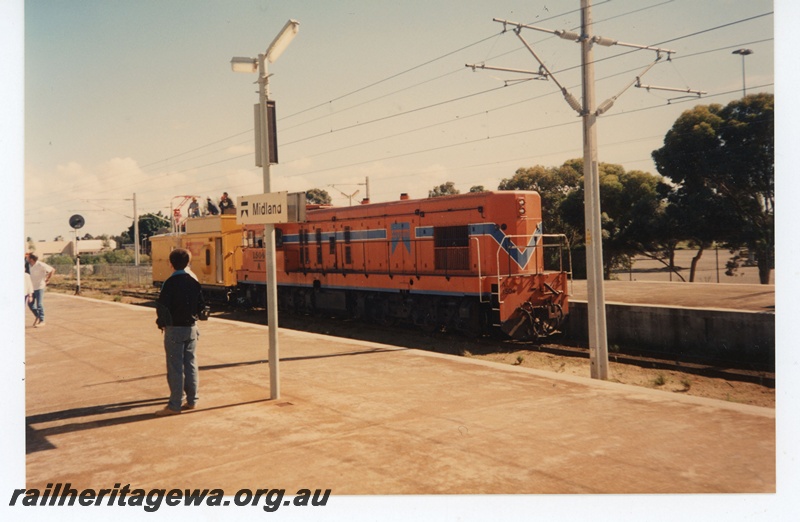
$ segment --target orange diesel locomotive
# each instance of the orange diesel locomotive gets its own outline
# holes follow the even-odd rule
[[[514,339],[529,340],[555,333],[568,312],[568,275],[562,254],[565,246],[564,236],[542,234],[540,195],[529,191],[479,192],[413,201],[402,195],[400,201],[344,207],[309,207],[306,222],[276,225],[276,264],[280,309],[305,313],[324,311],[387,323],[412,323],[430,330],[459,330],[482,334],[497,326]],[[154,282],[163,281],[169,271],[155,269],[175,246],[194,247],[192,270],[212,277],[202,282],[207,290],[222,290],[227,299],[244,305],[265,306],[265,252],[263,248],[263,226],[237,226],[230,215],[197,219],[219,221],[219,231],[187,223],[187,232],[178,236],[153,237]],[[225,250],[226,235],[240,234],[241,246]],[[545,261],[554,268],[545,270]],[[230,276],[235,270],[235,285]]]

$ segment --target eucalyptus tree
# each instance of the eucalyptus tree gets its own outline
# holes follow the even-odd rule
[[[659,173],[669,178],[676,186],[671,198],[672,202],[680,207],[682,215],[681,225],[689,237],[697,239],[698,251],[697,259],[713,240],[723,241],[732,248],[745,247],[755,255],[761,282],[768,283],[774,263],[774,94],[761,93],[747,96],[723,106],[718,104],[699,105],[681,114],[666,135],[663,146],[651,153]]]

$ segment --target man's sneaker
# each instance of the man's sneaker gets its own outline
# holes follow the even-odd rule
[[[196,408],[196,404],[191,404],[187,402],[182,405],[182,410],[193,410]]]
[[[167,406],[161,410],[156,411],[155,414],[156,417],[162,417],[167,416],[178,415],[182,412],[176,411],[171,409]]]

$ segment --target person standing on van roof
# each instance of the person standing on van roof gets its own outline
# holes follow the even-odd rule
[[[191,202],[188,208],[189,212],[189,217],[191,218],[198,217],[200,216],[199,205],[197,201],[197,198],[193,197]]]
[[[207,209],[209,214],[213,215],[217,215],[219,214],[219,210],[215,204],[212,201],[210,197],[207,197]]]
[[[232,201],[228,196],[228,192],[224,192],[220,200],[219,207],[221,214],[229,214],[234,212],[234,205]]]

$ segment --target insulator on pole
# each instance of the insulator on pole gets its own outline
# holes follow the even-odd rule
[[[603,102],[596,110],[596,115],[601,115],[608,111],[614,104],[615,100],[614,98],[610,98]]]
[[[581,114],[583,109],[581,103],[570,93],[565,90],[564,89],[563,94],[565,99],[572,109]]]
[[[609,38],[597,36],[593,37],[593,42],[599,45],[609,47],[617,44],[618,41],[610,38]]]
[[[563,39],[576,41],[580,39],[580,35],[578,33],[562,30],[557,30],[553,32],[553,33]]]

